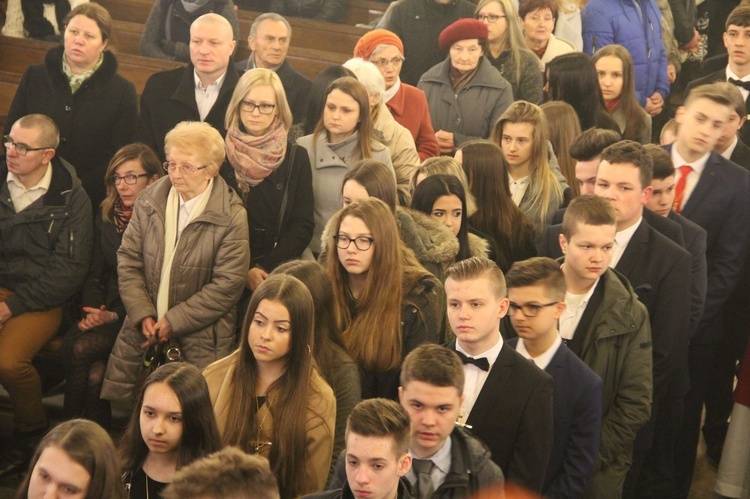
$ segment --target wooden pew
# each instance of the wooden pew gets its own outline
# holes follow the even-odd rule
[[[347,55],[322,51],[313,49],[294,47],[290,47],[288,55],[289,62],[302,74],[312,79],[323,69],[329,66],[342,63],[349,59]],[[129,54],[138,55],[140,40],[144,26],[137,23],[115,20],[113,34],[113,45],[119,54]],[[246,40],[242,40],[238,45],[235,55],[235,61],[246,60],[250,53]]]
[[[321,51],[343,54],[349,56],[353,53],[353,49],[360,37],[366,33],[367,29],[341,24],[336,24],[300,18],[289,17],[288,19],[292,27],[292,46],[302,48],[314,48]],[[108,10],[114,19],[136,23],[145,23],[153,5],[153,0],[101,0],[101,4]],[[249,33],[252,22],[261,13],[238,10],[238,15],[240,27],[240,40],[246,40]],[[368,3],[378,4],[369,0]]]
[[[344,19],[344,24],[352,25],[363,24],[367,24],[381,17],[389,4],[370,0],[347,0],[347,8]]]

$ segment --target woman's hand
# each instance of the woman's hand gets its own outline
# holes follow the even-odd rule
[[[262,282],[268,278],[268,273],[258,267],[254,267],[248,271],[247,276],[246,288],[255,291]]]
[[[78,324],[79,330],[86,331],[105,324],[116,322],[118,319],[118,315],[114,312],[106,310],[106,306],[102,305],[99,309],[91,307],[83,307],[83,311],[87,314]]]
[[[173,331],[171,325],[167,319],[164,317],[156,322],[153,327],[154,331],[159,343],[165,343],[171,338]]]
[[[155,344],[158,338],[157,337],[154,330],[155,321],[153,317],[147,317],[141,323],[142,334],[146,338],[146,342],[142,343],[140,346],[144,350],[150,346],[150,345]]]
[[[435,134],[438,144],[441,153],[451,153],[455,150],[454,141],[454,134],[450,132],[439,130]]]

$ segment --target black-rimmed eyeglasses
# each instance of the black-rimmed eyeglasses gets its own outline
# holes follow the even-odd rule
[[[263,103],[257,104],[253,102],[249,101],[242,100],[240,103],[240,110],[245,112],[252,113],[257,109],[260,114],[267,115],[271,114],[274,110],[276,106],[275,104]]]
[[[117,186],[123,181],[128,185],[133,185],[137,183],[138,179],[143,177],[147,177],[149,176],[148,172],[143,174],[133,174],[121,176],[115,174],[110,177],[110,180],[113,185]]]
[[[365,236],[360,236],[355,238],[351,238],[345,235],[340,234],[333,237],[337,247],[341,249],[348,249],[352,242],[354,242],[356,248],[361,251],[365,251],[370,248],[374,240],[373,238]]]
[[[174,171],[177,168],[179,168],[182,174],[191,174],[196,173],[201,170],[207,168],[208,164],[200,167],[194,167],[188,164],[178,165],[176,163],[167,161],[163,163],[163,167],[165,171],[170,172]]]
[[[3,137],[3,144],[6,150],[6,152],[10,150],[11,147],[13,147],[19,156],[25,156],[29,152],[46,150],[47,149],[55,149],[51,147],[44,147],[32,148],[25,144],[15,142],[8,134]]]
[[[558,303],[558,301],[548,303],[544,304],[525,304],[521,305],[511,302],[509,304],[509,312],[512,316],[516,311],[521,310],[524,316],[529,318],[536,317],[539,313],[541,309],[552,306]]]

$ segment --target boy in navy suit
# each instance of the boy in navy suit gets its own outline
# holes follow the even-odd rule
[[[508,340],[509,345],[553,377],[554,381],[553,404],[554,413],[553,430],[553,448],[547,468],[543,493],[546,497],[555,498],[581,497],[593,472],[599,449],[602,413],[602,392],[603,386],[601,378],[563,344],[558,331],[558,320],[564,311],[566,287],[565,277],[558,263],[549,258],[539,257],[514,263],[506,276],[508,291],[510,321],[519,337]]]

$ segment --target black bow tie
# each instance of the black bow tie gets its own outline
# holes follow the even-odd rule
[[[486,357],[478,358],[472,358],[467,356],[461,352],[456,350],[456,352],[461,360],[462,360],[463,364],[472,364],[484,371],[489,371],[490,365],[488,360]]]
[[[728,82],[734,85],[742,88],[746,90],[750,91],[750,81],[745,81],[737,80],[733,78],[729,78]]]

